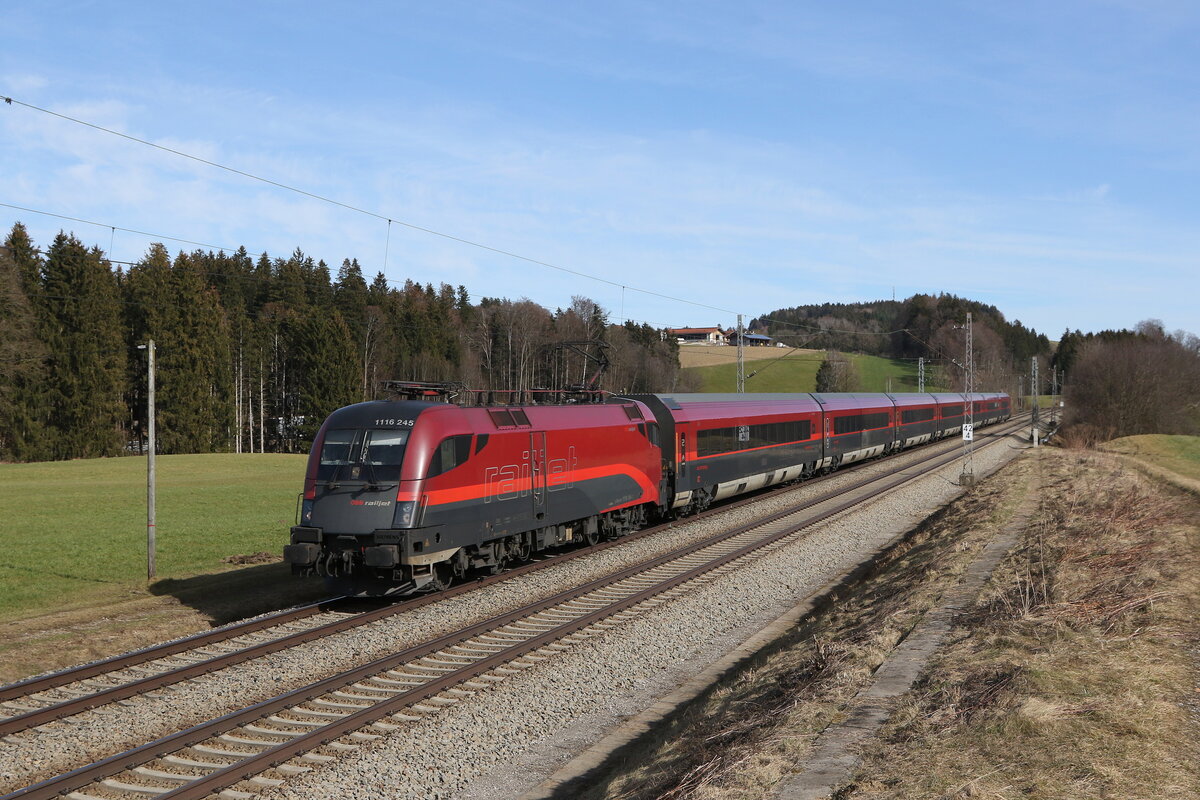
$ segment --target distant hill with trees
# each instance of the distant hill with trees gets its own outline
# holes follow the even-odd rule
[[[1015,320],[1010,323],[996,307],[948,294],[932,295],[918,294],[906,299],[847,304],[839,303],[816,304],[775,310],[750,322],[752,329],[797,346],[882,356],[897,359],[926,359],[928,370],[938,372],[931,382],[960,389],[963,382],[962,364],[965,348],[963,326],[968,312],[972,313],[977,389],[1017,393],[1022,376],[1030,375],[1032,358],[1039,358],[1039,375],[1045,378],[1044,386],[1050,386],[1049,363],[1055,349],[1047,337]],[[1027,376],[1024,391],[1029,392]]]

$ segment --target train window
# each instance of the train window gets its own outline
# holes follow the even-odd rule
[[[811,422],[807,420],[798,420],[754,425],[704,430],[698,432],[697,447],[697,455],[706,456],[808,440],[811,436]]]
[[[360,432],[356,430],[330,430],[326,432],[322,447],[320,463],[324,465],[350,464],[351,454]]]
[[[935,415],[935,411],[932,407],[925,409],[910,409],[902,411],[902,424],[908,424],[933,420]]]
[[[357,457],[357,452],[361,431],[353,429],[327,430],[322,445],[320,460],[318,470],[317,479],[324,481],[333,479],[335,475],[340,473],[340,467],[351,464]]]
[[[490,434],[479,434],[476,438],[475,453],[479,453],[486,445],[490,437]]]
[[[849,415],[851,416],[836,417],[834,420],[834,434],[837,435],[861,431],[862,427],[861,422],[861,415]]]
[[[737,442],[736,428],[726,428],[702,430],[697,432],[697,456],[709,456],[741,449]]]
[[[368,430],[364,444],[362,462],[374,466],[390,466],[397,467],[402,464],[405,447],[409,433],[407,429],[402,430]]]
[[[963,405],[954,405],[950,406],[942,406],[942,418],[961,416],[963,413]]]
[[[471,446],[471,434],[447,437],[439,444],[434,453],[427,473],[427,477],[434,477],[448,472],[468,460]]]
[[[834,434],[838,435],[885,427],[889,425],[888,414],[884,413],[864,414],[851,415],[834,418]]]

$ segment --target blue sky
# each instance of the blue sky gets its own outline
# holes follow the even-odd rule
[[[924,3],[509,2],[367,3],[226,2],[185,3],[9,2],[3,8],[0,93],[410,223],[610,281],[593,281],[394,224],[326,204],[14,105],[0,105],[0,202],[210,244],[287,256],[296,246],[336,267],[347,256],[393,279],[466,285],[475,296],[527,297],[553,309],[586,294],[620,317],[664,325],[726,325],[785,306],[949,292],[981,300],[1055,338],[1066,328],[1129,327],[1146,318],[1200,333],[1200,57],[1200,6],[1188,2]],[[22,220],[43,245],[63,226],[122,260],[137,260],[155,238],[0,207],[0,227]]]

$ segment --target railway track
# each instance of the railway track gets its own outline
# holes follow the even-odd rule
[[[790,508],[606,576],[325,679],[9,794],[0,800],[70,796],[79,800],[133,797],[196,798],[219,792],[230,797],[244,796],[335,758],[338,750],[350,749],[443,707],[462,702],[493,685],[703,583],[803,537],[805,529],[958,459],[958,452],[954,449],[826,493]],[[1001,425],[988,439],[993,444],[1021,424]],[[244,782],[250,793],[230,789]]]
[[[582,548],[515,567],[503,573],[474,580],[439,593],[405,598],[395,603],[357,614],[340,611],[348,606],[350,598],[335,598],[145,649],[0,687],[0,737],[159,689],[368,624],[608,548],[620,546],[674,527],[678,522],[672,521],[588,548]],[[795,485],[786,485],[720,505],[680,521],[690,522],[793,490]],[[863,462],[841,470],[834,476],[843,476],[878,462]],[[327,623],[305,624],[320,614],[333,617]],[[826,476],[806,482],[813,487],[830,478]],[[933,449],[947,441],[930,443]]]

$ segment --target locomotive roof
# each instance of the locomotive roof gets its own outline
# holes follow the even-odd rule
[[[407,400],[399,401],[377,400],[350,405],[333,411],[328,418],[328,423],[339,425],[368,426],[385,413],[389,418],[414,419],[417,415],[431,408],[444,407],[446,403]]]

